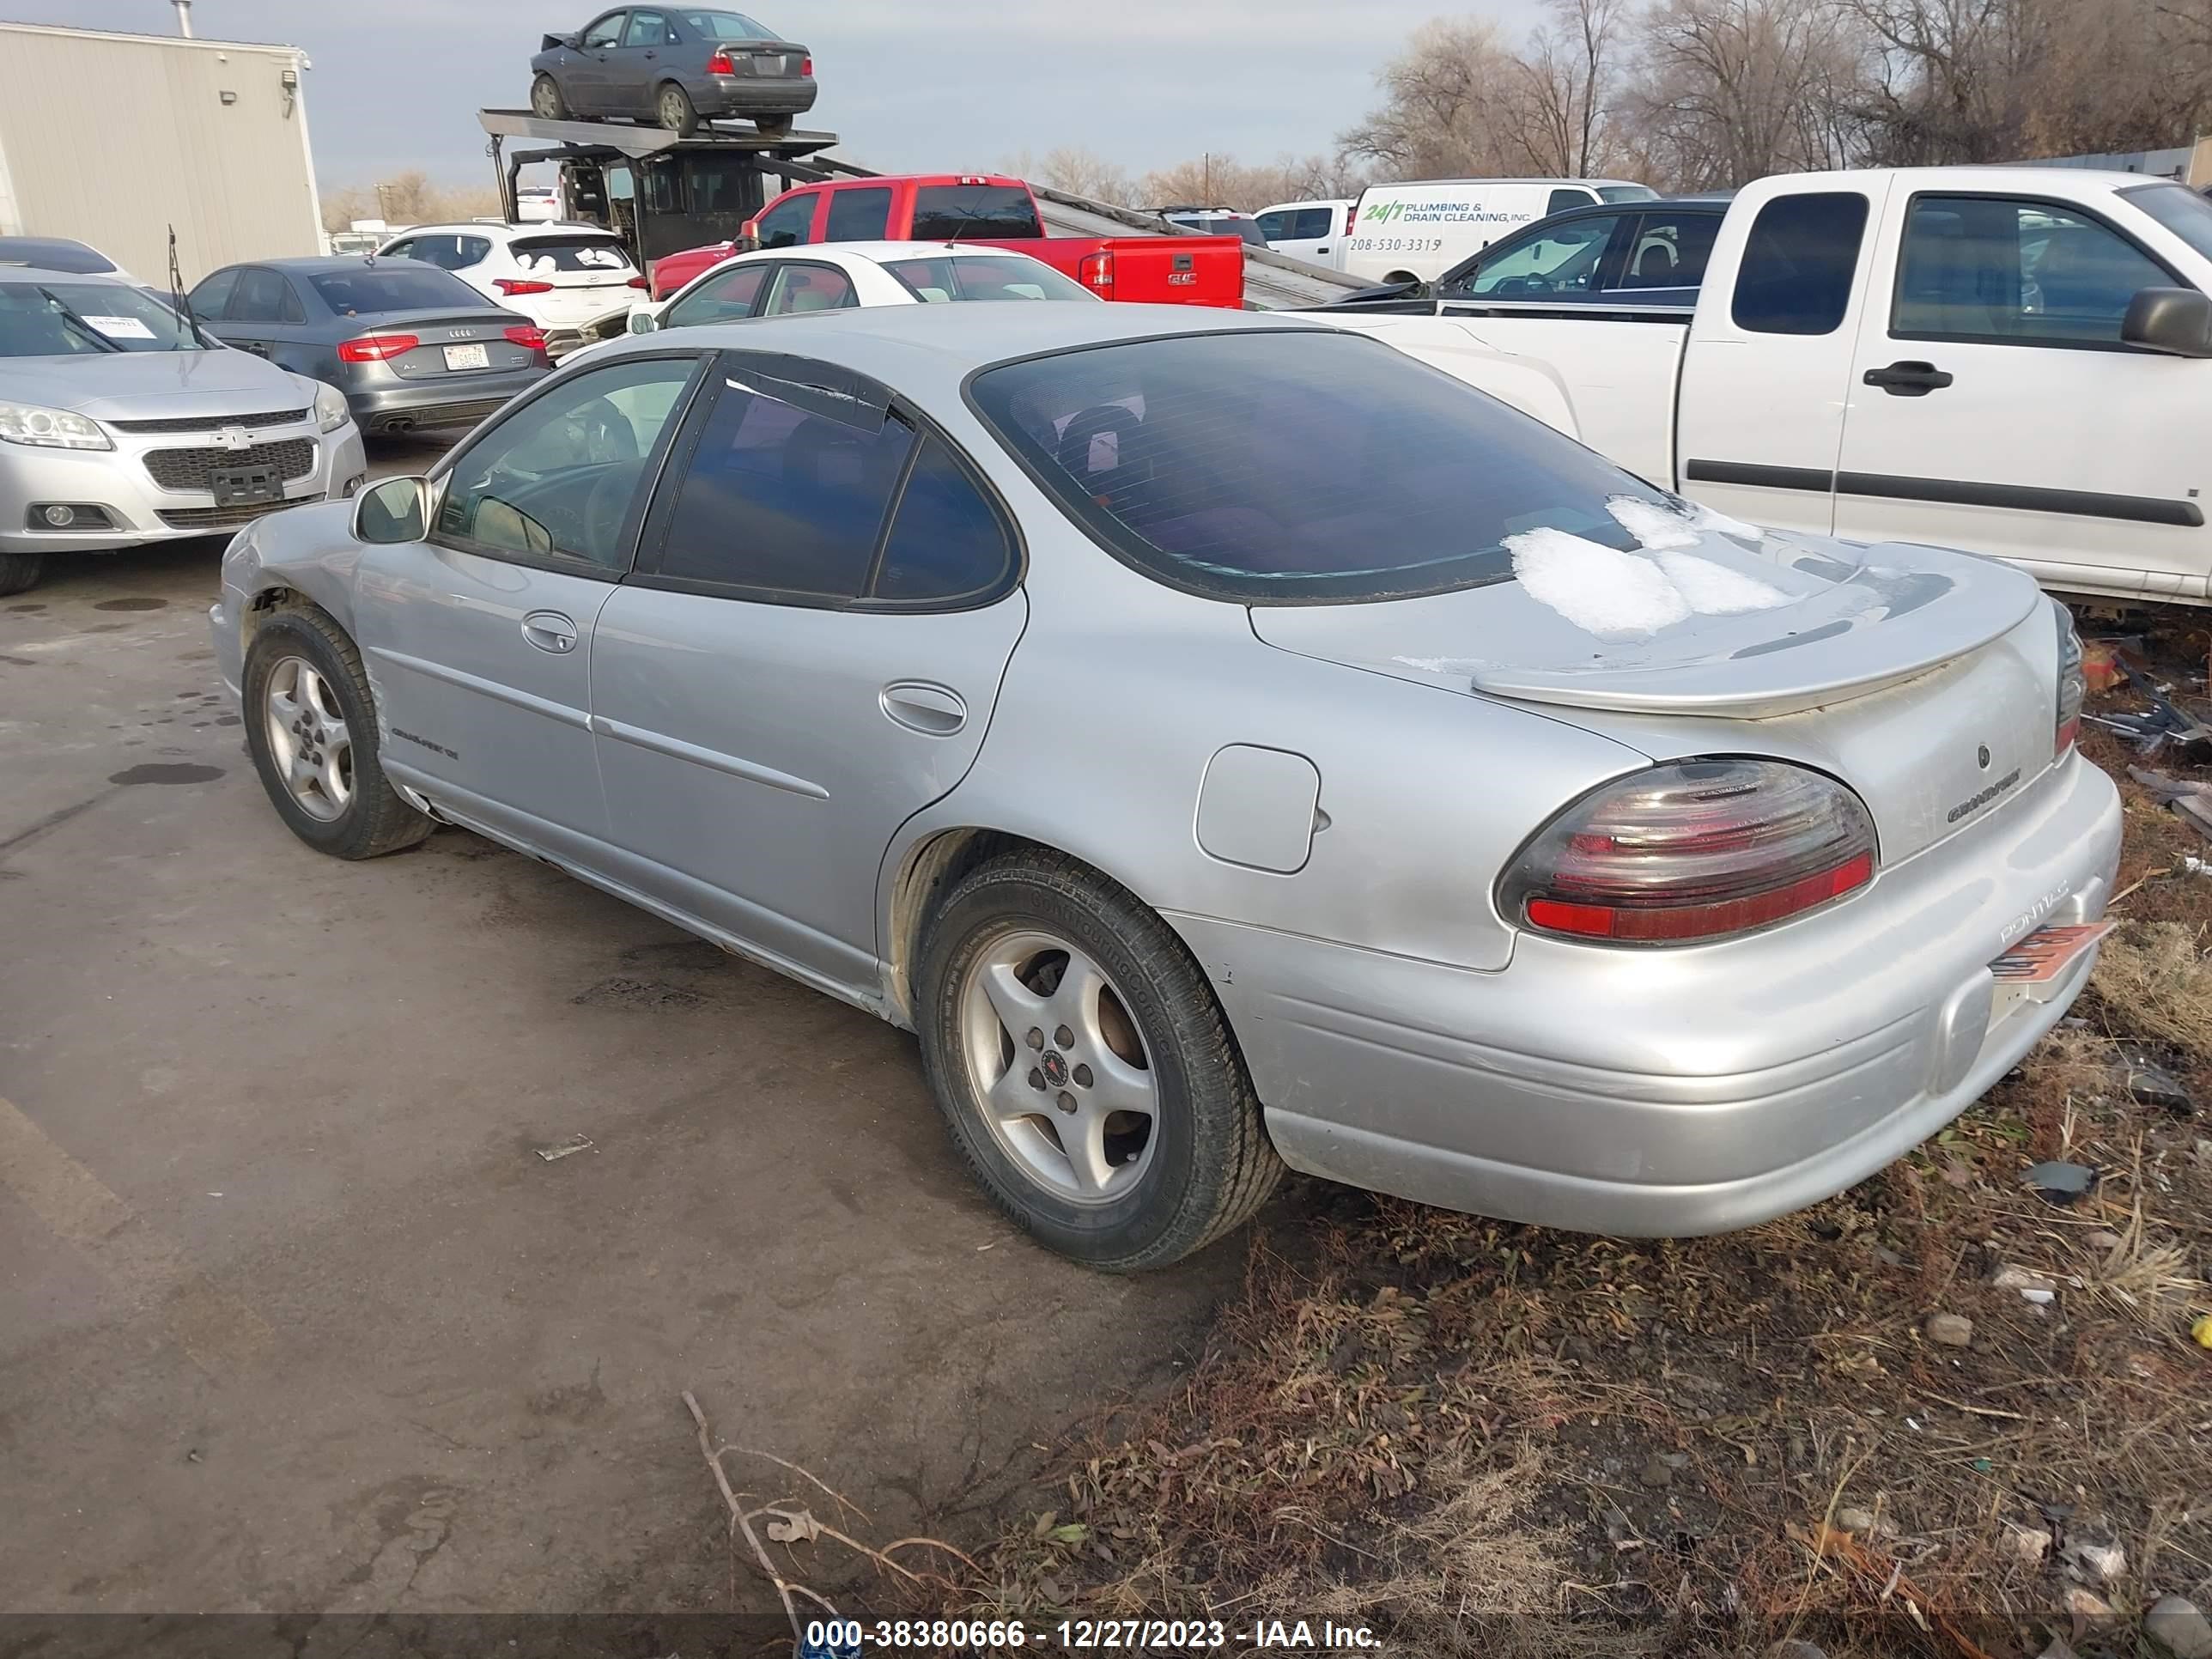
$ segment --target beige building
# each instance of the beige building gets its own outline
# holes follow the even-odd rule
[[[167,285],[168,229],[174,226],[181,273],[188,284],[227,262],[321,252],[320,214],[308,137],[305,92],[310,62],[299,47],[0,22],[0,234],[69,237],[91,244],[145,284]]]

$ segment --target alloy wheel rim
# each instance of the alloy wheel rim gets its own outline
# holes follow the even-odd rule
[[[1030,1182],[1066,1201],[1092,1207],[1117,1200],[1144,1179],[1159,1138],[1158,1079],[1126,1000],[1093,960],[1069,941],[1041,929],[1025,928],[1003,933],[979,952],[964,974],[958,1002],[962,1048],[975,1102],[995,1142]]]
[[[672,90],[663,94],[661,101],[661,114],[664,126],[672,130],[679,126],[683,119],[684,111],[678,94]]]
[[[325,823],[341,817],[353,801],[354,772],[350,731],[332,688],[313,665],[299,656],[282,658],[270,673],[264,703],[264,727],[273,765],[292,799],[309,816]]]

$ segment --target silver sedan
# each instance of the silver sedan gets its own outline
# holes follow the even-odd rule
[[[912,1030],[955,1143],[992,1199],[1044,1243],[1103,1268],[1171,1262],[1249,1218],[1285,1166],[1432,1203],[1545,1224],[1655,1236],[1726,1230],[1803,1206],[1865,1176],[1955,1116],[2058,1019],[2087,975],[2119,849],[2116,792],[2074,749],[2079,653],[2067,614],[2007,566],[1939,550],[1765,533],[1694,507],[1455,380],[1372,341],[1290,319],[1134,307],[952,307],[860,309],[634,339],[560,374],[481,428],[431,475],[253,525],[230,548],[211,624],[270,800],[301,839],[348,859],[397,851],[449,821],[530,853],[726,947]]]

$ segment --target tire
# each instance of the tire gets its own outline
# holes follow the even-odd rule
[[[373,696],[355,645],[329,617],[317,610],[285,610],[264,619],[246,656],[241,708],[250,755],[273,805],[296,836],[318,850],[348,860],[376,857],[417,844],[433,830],[433,821],[408,805],[392,787],[379,764],[379,733]],[[299,725],[285,720],[271,703],[281,694],[296,713]],[[295,788],[289,763],[295,758],[315,776]],[[344,728],[341,741],[333,710]]]
[[[761,134],[771,137],[783,137],[793,130],[794,117],[786,114],[755,117],[755,126]]]
[[[530,103],[532,112],[537,118],[550,120],[565,120],[572,118],[564,97],[556,80],[549,74],[540,73],[534,79],[531,88]]]
[[[679,83],[672,82],[662,84],[656,94],[654,108],[658,125],[683,137],[693,136],[699,125],[699,117],[689,94]]]
[[[921,957],[917,1022],[927,1074],[955,1145],[981,1186],[1008,1218],[1049,1248],[1097,1269],[1128,1273],[1170,1265],[1243,1224],[1275,1188],[1283,1168],[1266,1137],[1259,1103],[1222,1012],[1198,966],[1164,921],[1126,890],[1077,861],[1055,854],[1013,853],[981,866],[957,884],[931,921]],[[1151,1117],[1105,1103],[1141,1100],[1149,1091]]]
[[[44,556],[40,554],[0,553],[0,597],[25,592],[37,584],[43,572]]]

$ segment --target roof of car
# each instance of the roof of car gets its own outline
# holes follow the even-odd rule
[[[955,258],[1014,257],[1030,260],[1035,257],[1015,250],[986,244],[933,240],[885,240],[806,245],[763,250],[730,256],[733,258],[757,259],[773,258],[797,258],[851,256],[878,263],[921,258]]]
[[[388,241],[424,234],[481,234],[502,231],[514,234],[562,234],[568,233],[614,236],[617,234],[605,227],[584,222],[541,221],[501,221],[494,219],[416,224],[385,234]]]
[[[261,267],[307,275],[344,270],[356,271],[379,263],[373,255],[357,253],[325,256],[296,256],[234,262],[236,265]],[[418,261],[395,261],[402,269],[439,268],[421,266]]]
[[[70,270],[38,265],[0,263],[0,282],[58,282],[73,284],[92,283],[111,285],[137,291],[141,286],[116,270],[97,272]]]

